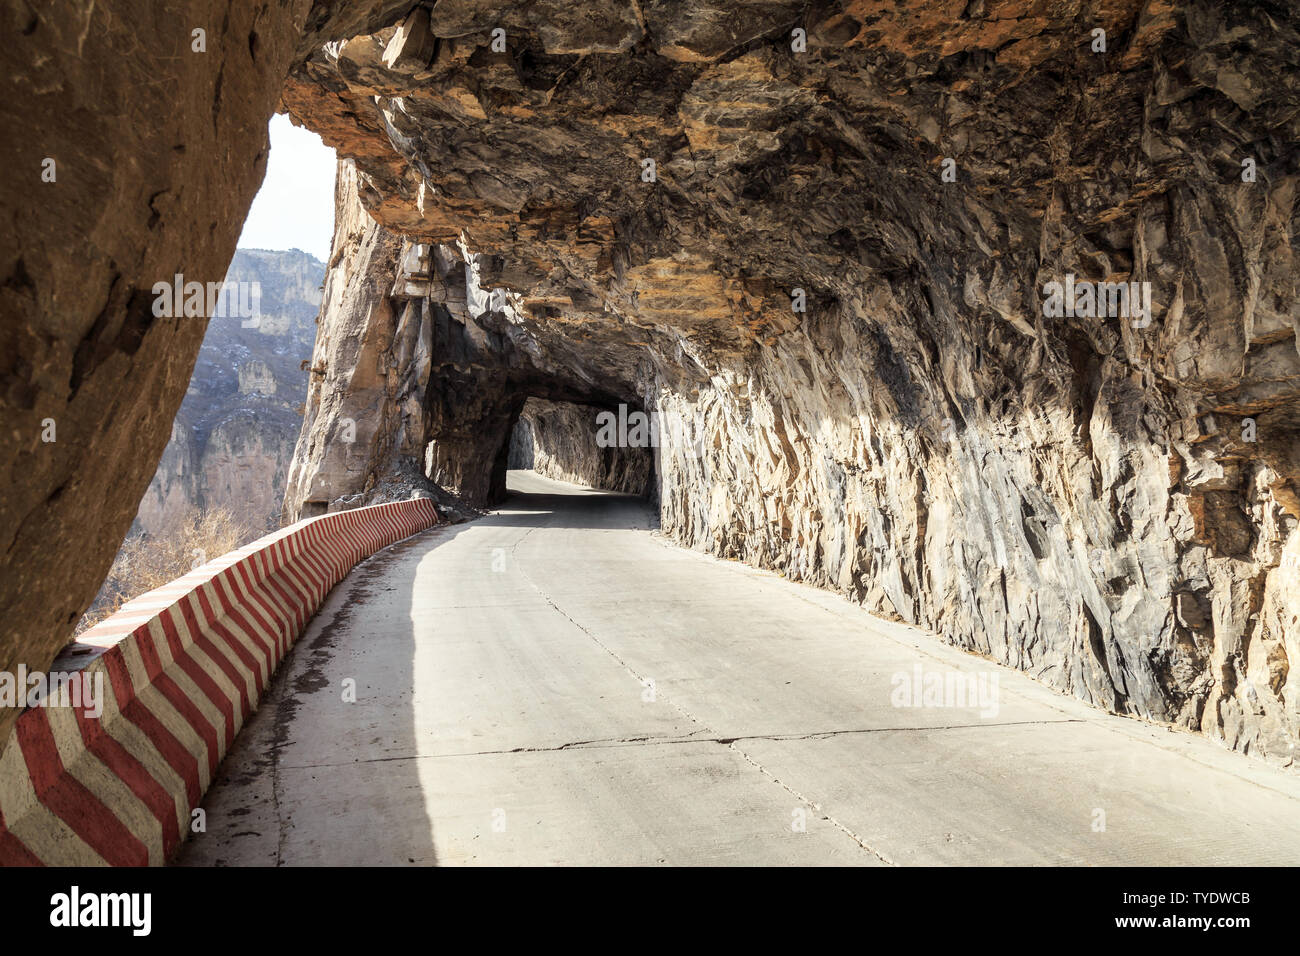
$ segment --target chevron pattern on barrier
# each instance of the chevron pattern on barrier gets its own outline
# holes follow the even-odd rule
[[[332,587],[360,561],[387,546],[438,523],[431,499],[410,499],[306,519],[222,557],[125,605],[120,611],[86,632],[51,665],[51,673],[74,672],[84,694],[101,686],[102,713],[92,718],[83,706],[32,706],[21,713],[0,757],[0,865],[162,865],[188,833],[190,819],[239,729],[258,703],[274,671]]]

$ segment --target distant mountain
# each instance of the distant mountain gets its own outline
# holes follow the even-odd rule
[[[260,283],[260,314],[255,323],[236,314],[211,318],[186,396],[173,424],[172,436],[139,509],[132,533],[158,534],[195,511],[225,507],[257,534],[278,528],[286,474],[300,427],[309,373],[300,366],[313,352],[325,263],[300,250],[282,251],[239,249],[232,260],[226,281]]]

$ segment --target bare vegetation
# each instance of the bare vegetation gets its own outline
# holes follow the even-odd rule
[[[228,509],[218,508],[204,511],[194,510],[159,533],[133,535],[124,542],[95,601],[79,622],[75,633],[79,634],[115,613],[128,601],[165,584],[252,540],[256,532]]]

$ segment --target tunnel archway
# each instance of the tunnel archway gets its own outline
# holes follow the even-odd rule
[[[651,498],[654,493],[654,448],[649,430],[629,436],[625,427],[620,435],[616,425],[630,416],[645,416],[644,411],[621,403],[616,407],[604,407],[529,397],[523,406],[510,433],[507,465],[510,470],[523,469],[535,471],[542,476],[604,490]]]
[[[506,479],[512,436],[528,402],[547,402],[554,408],[589,409],[592,421],[577,413],[556,420],[557,427],[573,430],[575,438],[563,454],[581,468],[609,458],[595,443],[594,414],[628,408],[643,409],[632,383],[593,374],[589,363],[545,360],[525,350],[511,320],[516,307],[504,296],[492,299],[494,307],[479,313],[457,312],[442,305],[433,309],[432,349],[436,357],[424,394],[425,432],[425,476],[475,505],[500,503],[506,497]],[[454,281],[465,275],[470,299],[480,278],[472,261],[462,267],[450,267],[444,274],[444,281]]]

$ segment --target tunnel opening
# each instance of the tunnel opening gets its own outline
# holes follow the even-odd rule
[[[312,380],[320,375],[320,366],[312,361],[334,222],[333,190],[338,155],[313,132],[296,126],[282,113],[270,116],[265,133],[270,146],[265,178],[243,220],[242,232],[218,282],[188,268],[140,293],[152,315],[175,318],[202,335],[181,401],[169,421],[170,434],[111,565],[100,579],[98,594],[68,633],[69,641],[113,614],[126,602],[287,524],[284,492]],[[297,517],[314,517],[328,512],[330,501],[312,497],[299,507]]]
[[[551,314],[553,307],[529,305],[514,289],[520,279],[501,257],[473,254],[447,245],[421,246],[407,243],[398,259],[396,286],[414,296],[401,307],[403,316],[420,304],[420,349],[428,350],[429,365],[419,371],[420,419],[402,422],[402,431],[423,434],[422,477],[474,507],[499,504],[507,497],[506,477],[512,461],[529,460],[554,477],[598,488],[648,497],[653,491],[653,450],[649,443],[628,444],[626,432],[611,442],[600,439],[600,416],[646,415],[634,375],[633,351],[620,342],[600,350],[567,341],[560,330],[553,331],[544,347],[540,347],[532,324],[535,313]],[[564,292],[568,302],[585,302],[579,289]]]
[[[625,402],[614,408],[529,397],[521,408],[507,442],[507,470],[529,470],[546,477],[599,490],[618,492],[650,498],[654,484],[654,455],[648,432],[643,435],[611,427],[620,421],[644,412],[638,408],[631,411]]]

